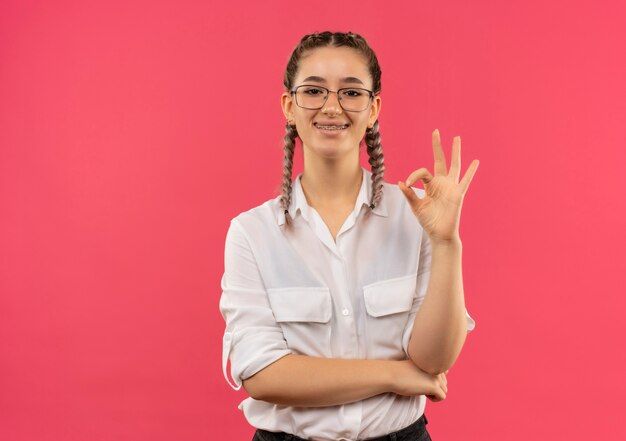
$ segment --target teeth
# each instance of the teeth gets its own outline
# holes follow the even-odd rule
[[[327,130],[341,130],[347,128],[347,125],[337,126],[336,125],[328,126],[316,124],[316,127]]]

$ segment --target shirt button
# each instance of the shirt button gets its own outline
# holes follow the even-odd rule
[[[345,308],[342,310],[342,314],[345,316],[349,315],[349,310]]]

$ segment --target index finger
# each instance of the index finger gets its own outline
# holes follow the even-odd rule
[[[434,171],[436,176],[438,175],[447,176],[447,168],[445,155],[442,148],[439,130],[435,129],[432,133],[432,145],[434,154],[435,162]]]

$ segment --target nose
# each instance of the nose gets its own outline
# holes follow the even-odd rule
[[[341,114],[343,110],[339,102],[339,97],[338,92],[330,91],[322,108],[322,112],[324,113]]]

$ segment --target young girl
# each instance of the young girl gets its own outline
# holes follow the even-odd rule
[[[284,151],[282,194],[232,219],[227,235],[220,310],[226,322],[223,344],[223,370],[227,380],[236,391],[243,386],[250,396],[239,405],[249,423],[257,429],[253,440],[430,440],[424,412],[427,397],[434,402],[445,399],[447,391],[446,373],[458,357],[468,332],[476,325],[465,308],[462,279],[459,225],[462,201],[479,162],[474,160],[460,183],[460,137],[454,137],[449,171],[437,129],[432,136],[435,161],[434,176],[425,168],[418,169],[397,185],[384,182],[384,164],[378,118],[381,107],[381,71],[376,56],[363,37],[357,34],[323,32],[304,36],[290,57],[284,77],[282,108],[287,120]],[[292,169],[296,136],[301,140],[304,170],[292,183]],[[371,172],[359,165],[359,149],[365,141]],[[225,373],[229,359],[234,386]],[[418,179],[423,182],[425,190],[411,187]]]

